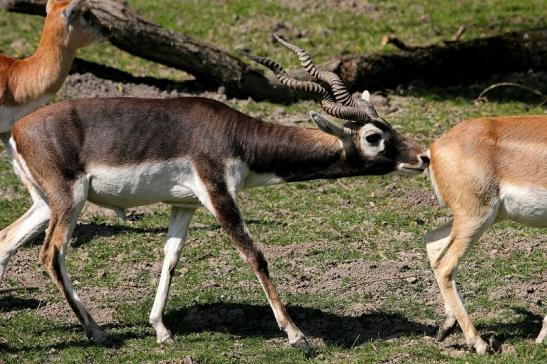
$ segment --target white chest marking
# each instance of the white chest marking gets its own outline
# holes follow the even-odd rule
[[[0,106],[0,133],[10,133],[12,129],[15,122],[19,119],[31,113],[47,102],[51,97],[50,95],[46,95],[37,99],[25,104],[13,106],[5,106],[7,105]]]
[[[502,208],[500,212],[506,217],[510,219],[527,225],[541,227],[547,227],[547,189],[530,186],[516,186],[507,184],[501,186],[500,192],[500,196],[502,203]]]

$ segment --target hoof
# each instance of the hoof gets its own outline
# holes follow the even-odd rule
[[[474,349],[478,355],[484,355],[492,351],[489,345],[483,339],[479,337],[480,338],[477,338],[474,344],[469,345],[472,350]]]
[[[101,330],[95,330],[92,332],[87,334],[88,338],[98,345],[108,347],[113,346],[113,342],[111,338],[105,331]]]
[[[175,342],[169,330],[161,323],[162,324],[156,324],[154,327],[156,331],[157,343],[160,344],[164,344],[169,345],[174,343]]]
[[[291,346],[305,350],[311,350],[313,349],[309,342],[307,340],[305,336],[303,336],[301,337],[295,341],[290,343],[291,345]]]
[[[157,342],[158,344],[169,345],[173,345],[175,342],[173,338],[169,335],[167,336],[159,337],[157,338]]]
[[[457,325],[457,324],[456,320],[451,318],[447,318],[445,322],[440,326],[437,335],[437,341],[440,342],[444,341],[455,329]]]

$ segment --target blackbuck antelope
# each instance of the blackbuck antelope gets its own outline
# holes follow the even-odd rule
[[[11,142],[19,172],[28,180],[31,193],[42,201],[44,218],[49,217],[50,221],[40,255],[42,262],[84,327],[87,335],[98,343],[105,342],[107,335],[97,325],[78,297],[65,271],[64,256],[80,212],[86,200],[112,208],[125,208],[161,202],[172,206],[164,259],[158,290],[150,316],[150,322],[156,330],[158,342],[169,342],[173,339],[163,322],[163,313],[173,272],[180,255],[190,221],[197,207],[203,206],[215,216],[222,228],[229,236],[242,257],[251,267],[266,294],[279,327],[287,333],[290,344],[307,347],[305,336],[290,319],[270,278],[267,261],[254,242],[245,226],[237,204],[237,193],[244,188],[270,184],[326,178],[331,179],[349,176],[379,175],[397,171],[418,175],[428,167],[428,158],[417,145],[405,139],[380,117],[368,101],[353,99],[342,83],[334,74],[318,72],[303,51],[298,49],[299,54],[313,75],[330,86],[330,92],[317,82],[303,82],[288,78],[279,65],[264,58],[252,58],[273,68],[283,84],[293,89],[310,92],[319,97],[324,111],[333,116],[347,120],[344,125],[338,125],[313,112],[310,116],[320,129],[297,128],[268,123],[243,114],[217,101],[195,97],[161,100],[125,98],[66,101],[43,108],[16,123]],[[19,234],[24,235],[33,217],[26,215],[21,220]],[[4,245],[1,250],[11,249]]]
[[[462,329],[468,345],[482,355],[489,350],[489,346],[479,335],[465,309],[456,289],[456,270],[460,261],[468,250],[494,222],[504,219],[508,219],[532,226],[547,228],[547,116],[516,116],[512,117],[495,117],[464,121],[456,126],[432,144],[428,152],[431,159],[429,174],[439,200],[450,208],[453,214],[453,221],[427,234],[425,238],[428,256],[436,277],[445,305],[447,317],[439,330],[439,340],[444,340],[458,321]],[[547,316],[543,323],[543,328],[537,339],[537,343],[544,343],[547,332]]]
[[[14,123],[20,118],[34,111],[51,98],[58,91],[68,74],[78,48],[88,45],[107,36],[108,30],[101,25],[87,7],[85,0],[63,1],[48,0],[46,8],[47,13],[39,46],[33,55],[25,59],[19,60],[0,55],[0,138],[4,144],[8,157],[12,161],[12,153],[9,141]],[[46,229],[49,214],[45,212],[42,199],[32,195],[34,203],[24,217],[0,232],[0,281],[7,262],[19,246]],[[30,189],[30,183],[24,176],[20,176],[23,183]],[[23,234],[21,228],[23,221],[25,225]]]

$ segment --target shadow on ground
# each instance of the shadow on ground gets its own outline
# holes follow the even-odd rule
[[[542,96],[521,88],[512,86],[502,86],[496,87],[485,94],[488,101],[500,103],[513,102],[520,102],[525,103],[531,106],[537,106],[545,101],[547,93],[547,72],[543,71],[536,71],[534,72],[525,72],[495,75],[489,80],[482,80],[476,83],[457,86],[435,86],[419,81],[414,81],[407,85],[402,86],[399,91],[407,95],[422,97],[427,96],[435,100],[450,100],[459,98],[469,101],[473,101],[487,88],[493,85],[506,82],[516,83],[525,87],[538,91],[545,96]]]
[[[366,342],[410,336],[434,336],[438,327],[410,320],[398,313],[375,312],[354,316],[339,315],[313,308],[298,306],[289,306],[288,312],[299,327],[306,335],[323,339],[326,344],[344,348],[357,347]],[[243,337],[261,337],[265,339],[279,338],[286,339],[285,334],[278,329],[270,307],[266,305],[255,305],[236,303],[211,303],[170,311],[165,318],[165,323],[169,327],[175,338],[194,333],[207,332],[216,332]],[[524,309],[514,308],[515,312],[523,317],[518,323],[503,323],[479,326],[479,330],[487,337],[492,337],[501,345],[504,341],[514,339],[520,340],[534,338],[541,328],[542,317]],[[28,345],[15,348],[7,344],[0,343],[0,352],[15,353],[20,351],[49,350],[53,348],[57,350],[73,347],[85,348],[96,345],[85,338],[81,326],[75,325],[54,324],[46,329],[48,333],[56,332],[60,335],[70,332],[81,333],[82,339],[65,341],[45,347],[33,345]],[[113,347],[122,347],[126,341],[138,338],[155,339],[153,331],[146,322],[136,325],[120,323],[104,325],[103,328],[112,335]],[[0,298],[0,303],[11,305],[12,309],[36,308],[40,301],[10,297]],[[45,328],[43,333],[34,331],[34,335],[46,334]]]
[[[85,244],[98,237],[113,237],[120,234],[129,233],[146,234],[144,233],[155,234],[165,233],[167,230],[167,219],[166,221],[166,225],[152,228],[144,228],[131,225],[112,225],[104,223],[92,223],[78,224],[73,234],[73,241],[71,245],[75,247]],[[249,219],[245,221],[249,225],[260,225],[274,227],[282,225],[282,222],[270,220]],[[221,228],[219,224],[214,223],[205,225],[201,224],[197,225],[190,225],[190,230],[217,230]],[[43,243],[45,235],[42,233],[27,244],[30,245],[40,245]]]
[[[519,322],[507,323],[495,323],[487,325],[478,325],[479,332],[485,337],[494,337],[498,342],[502,343],[510,339],[520,338],[535,339],[541,330],[544,317],[519,307],[511,307],[517,316],[523,317]]]
[[[4,296],[0,294],[0,313],[7,312],[19,311],[27,309],[36,309],[45,303],[43,301],[31,298],[22,298],[10,295]]]
[[[435,327],[411,321],[399,314],[379,312],[369,313],[358,316],[349,316],[334,314],[313,308],[297,306],[289,306],[288,311],[295,323],[306,335],[321,338],[328,344],[346,348],[357,346],[366,341],[416,335],[429,335],[435,333]],[[183,309],[169,312],[166,317],[165,322],[175,336],[198,332],[214,331],[239,336],[259,337],[269,338],[280,337],[285,338],[285,334],[278,329],[272,312],[269,306],[234,303],[212,303],[214,304],[198,305]]]

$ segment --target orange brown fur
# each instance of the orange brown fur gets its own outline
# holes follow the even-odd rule
[[[445,303],[447,318],[439,331],[439,339],[443,341],[457,321],[461,326],[469,346],[481,354],[489,350],[488,345],[479,335],[464,307],[456,289],[455,278],[457,266],[472,244],[477,241],[485,230],[496,221],[506,218],[532,226],[547,227],[547,116],[515,116],[511,117],[494,117],[463,121],[432,144],[429,150],[431,161],[429,169],[433,184],[440,200],[444,201],[453,213],[453,221],[426,235],[428,257],[433,268]],[[537,341],[543,341],[546,334],[540,335]]]
[[[0,54],[0,105],[17,105],[26,103],[43,95],[55,93],[61,86],[69,71],[77,49],[93,42],[93,37],[90,33],[82,31],[81,25],[77,23],[71,25],[72,29],[64,24],[61,12],[69,5],[70,1],[55,1],[48,3],[48,13],[45,20],[41,39],[35,53],[26,59],[18,60]]]

